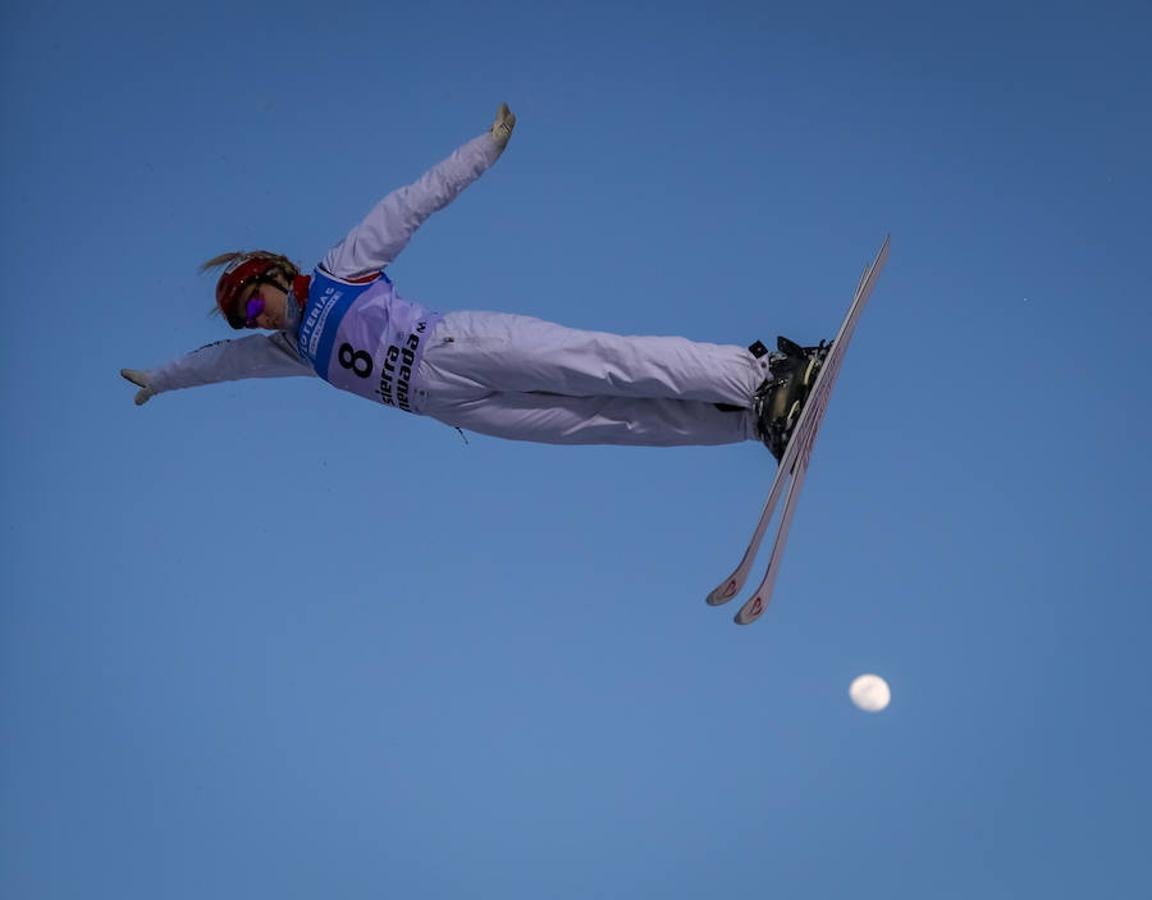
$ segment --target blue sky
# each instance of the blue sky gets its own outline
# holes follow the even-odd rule
[[[15,1],[0,12],[3,242],[8,267],[0,388],[4,428],[0,576],[0,896],[16,898],[391,897],[418,898],[1059,898],[1148,896],[1149,716],[1149,399],[1147,242],[1152,230],[1152,10],[1143,3],[851,4],[650,3],[196,4],[169,8]],[[743,630],[702,599],[738,559],[773,472],[763,448],[564,448],[500,442],[378,408],[310,379],[239,383],[165,395],[138,409],[117,369],[152,366],[226,334],[197,263],[223,250],[268,246],[310,266],[382,196],[483,130],[503,99],[521,120],[506,156],[452,207],[430,221],[390,271],[400,290],[438,309],[504,309],[583,327],[742,344],[781,333],[809,342],[834,332],[861,271],[889,231],[893,254],[855,339],[817,447],[772,607]],[[891,682],[892,707],[868,716],[847,701],[850,679],[870,670]],[[404,510],[406,531],[380,525]]]

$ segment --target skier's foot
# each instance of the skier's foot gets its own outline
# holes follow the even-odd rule
[[[757,430],[760,438],[777,460],[781,459],[819,371],[830,349],[830,343],[822,341],[817,347],[802,347],[783,337],[777,337],[778,350],[768,355],[770,376],[757,390],[754,397],[754,409],[757,419]]]

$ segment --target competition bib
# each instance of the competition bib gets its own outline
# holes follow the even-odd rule
[[[317,268],[313,274],[297,337],[297,349],[322,378],[337,387],[408,412],[419,413],[413,404],[417,389],[413,381],[429,333],[441,316],[397,295],[391,282],[383,273],[368,283],[356,283],[339,279]]]

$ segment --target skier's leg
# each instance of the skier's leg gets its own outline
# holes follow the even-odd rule
[[[625,397],[694,400],[751,408],[755,392],[768,375],[768,360],[756,358],[743,347],[696,342],[676,337],[630,337],[572,329],[529,317],[487,312],[459,312],[447,314],[430,339],[421,365],[431,380],[501,392],[524,393],[539,391],[575,397]]]
[[[570,397],[541,393],[498,393],[450,402],[430,395],[422,412],[450,425],[500,438],[556,444],[597,444],[658,446],[716,445],[757,439],[755,415],[751,410],[722,411],[710,402],[610,397]]]

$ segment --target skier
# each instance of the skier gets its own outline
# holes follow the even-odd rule
[[[225,253],[203,264],[202,270],[224,266],[216,288],[217,310],[233,328],[272,331],[210,344],[151,370],[121,369],[122,376],[137,386],[136,405],[169,390],[246,378],[318,375],[335,386],[407,412],[426,415],[452,426],[503,438],[560,444],[709,445],[761,439],[778,459],[828,348],[803,348],[781,338],[774,353],[758,341],[749,348],[694,342],[679,337],[629,337],[571,329],[525,316],[479,311],[437,313],[398,293],[385,272],[427,217],[447,205],[501,157],[517,120],[503,103],[491,127],[412,183],[389,194],[306,276],[283,255],[265,251]]]

